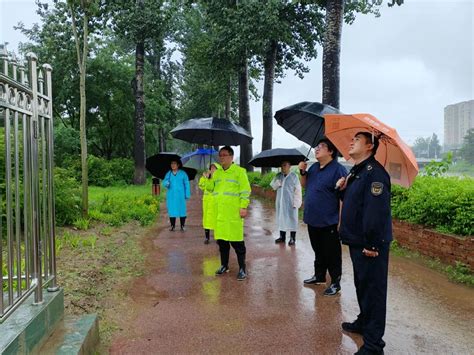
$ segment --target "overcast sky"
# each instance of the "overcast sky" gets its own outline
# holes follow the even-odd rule
[[[442,143],[444,134],[444,106],[474,98],[474,72],[473,68],[474,50],[474,0],[405,0],[404,6],[388,8],[385,0],[380,17],[376,18],[372,15],[359,15],[353,25],[344,25],[342,37],[341,70],[341,110],[345,113],[367,112],[396,128],[405,142],[412,144],[417,137],[426,137],[436,132]],[[290,71],[280,84],[275,84],[274,111],[301,101],[321,101],[321,63],[322,51],[320,57],[309,64],[311,70],[302,81]],[[21,20],[27,25],[38,22],[34,0],[0,0],[0,42],[10,42],[9,49],[16,49],[18,42],[26,40],[19,32],[12,29]],[[254,138],[254,154],[261,150],[262,123],[261,118],[261,102],[251,102],[252,134]],[[273,147],[296,147],[303,144],[274,123]]]

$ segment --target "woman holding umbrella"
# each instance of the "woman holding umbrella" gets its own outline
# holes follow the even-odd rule
[[[210,179],[214,173],[218,168],[218,163],[211,163],[209,172],[205,172],[199,181],[199,187],[203,192],[203,207],[202,205],[203,213],[203,226],[205,233],[205,239],[204,243],[209,245],[210,235],[210,230],[214,230],[216,215],[215,207],[215,203],[212,192],[206,190],[207,179]]]
[[[182,170],[179,168],[182,166],[181,161],[171,161],[171,170],[167,172],[163,181],[163,186],[168,189],[166,201],[167,208],[170,221],[170,231],[174,231],[175,227],[176,219],[178,216],[180,219],[180,223],[181,231],[185,231],[186,209],[186,202],[190,197],[190,187],[188,175]]]
[[[273,189],[277,191],[276,202],[276,217],[280,234],[279,238],[275,240],[275,243],[285,243],[286,239],[286,231],[290,230],[290,240],[288,244],[290,246],[295,244],[295,240],[298,223],[298,210],[301,206],[302,202],[302,191],[300,182],[298,177],[295,173],[290,171],[291,165],[289,161],[283,161],[281,164],[281,172],[274,177],[270,184]]]

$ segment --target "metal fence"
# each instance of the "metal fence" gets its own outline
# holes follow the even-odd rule
[[[48,287],[48,291],[56,291],[55,232],[54,190],[53,179],[53,125],[51,79],[52,67],[46,64],[38,68],[37,57],[32,53],[27,54],[26,63],[7,51],[6,45],[0,45],[0,144],[4,152],[0,157],[0,262],[2,273],[2,280],[0,290],[0,324],[22,304],[34,292],[34,304],[41,304],[43,300],[43,288]]]

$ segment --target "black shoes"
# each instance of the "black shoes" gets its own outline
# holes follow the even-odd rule
[[[175,230],[175,226],[171,226],[169,229],[169,231],[174,231]]]
[[[210,242],[210,241],[207,237],[204,242],[204,244],[209,244]]]
[[[363,346],[353,355],[383,355],[384,353],[384,351],[383,350],[377,351],[375,351],[367,349]]]
[[[356,321],[355,321],[351,323],[349,322],[343,322],[341,325],[343,330],[348,332],[360,334],[363,334],[363,330],[361,324]],[[362,347],[359,351],[363,349]]]
[[[244,269],[240,269],[238,275],[237,274],[237,279],[238,281],[242,281],[246,279],[247,277],[247,275]]]
[[[217,275],[221,275],[225,273],[229,272],[229,268],[226,266],[221,265],[219,269],[214,273]]]
[[[295,238],[290,238],[289,242],[288,243],[289,246],[291,246],[295,245]]]
[[[275,240],[275,242],[276,244],[281,243],[285,243],[286,239],[287,238],[281,237],[279,237],[279,238]]]
[[[315,276],[312,277],[308,279],[304,280],[304,284],[310,285],[314,285],[325,284],[326,282],[326,280],[322,278],[318,278]]]
[[[324,291],[324,295],[327,296],[333,296],[339,293],[341,290],[340,284],[336,283],[333,283]]]

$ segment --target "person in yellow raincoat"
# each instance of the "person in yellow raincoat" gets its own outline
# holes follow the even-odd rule
[[[250,200],[250,186],[247,175],[246,170],[233,163],[234,152],[230,146],[224,146],[219,151],[219,159],[222,169],[217,169],[211,177],[210,171],[205,173],[207,180],[205,184],[206,190],[212,192],[215,201],[216,215],[216,222],[214,228],[214,236],[219,246],[221,262],[220,268],[216,271],[216,275],[221,275],[229,271],[228,267],[230,247],[232,245],[236,253],[239,266],[239,271],[236,278],[241,281],[247,279],[245,260],[246,250],[243,233],[244,227],[244,219],[247,215],[247,210]]]
[[[214,230],[216,216],[215,212],[215,203],[214,198],[212,192],[206,190],[206,182],[208,178],[206,176],[202,176],[199,181],[199,189],[203,190],[202,211],[203,217],[202,221],[205,234],[205,239],[204,243],[209,245],[210,235],[210,230]],[[210,176],[219,168],[219,164],[213,162],[210,166]]]

